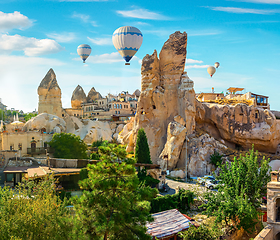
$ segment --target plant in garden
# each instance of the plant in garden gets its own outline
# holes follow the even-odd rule
[[[240,156],[238,159],[234,157],[234,162],[221,166],[221,171],[219,177],[222,183],[217,193],[208,192],[205,197],[208,202],[204,206],[208,215],[216,216],[216,223],[224,221],[227,225],[231,222],[233,226],[239,229],[243,227],[246,231],[250,232],[255,229],[255,225],[257,224],[257,220],[260,213],[256,210],[260,207],[262,198],[266,193],[266,183],[270,180],[270,176],[267,174],[270,168],[268,164],[269,160],[262,159],[260,164],[258,160],[258,151],[255,152],[253,147],[246,156]]]
[[[137,163],[143,163],[152,164],[149,147],[147,139],[145,132],[143,128],[140,128],[138,131],[136,143],[135,152],[135,156]]]
[[[86,153],[87,149],[87,145],[82,141],[80,137],[70,133],[55,133],[52,138],[52,139],[49,143],[50,146],[55,149],[54,156],[54,157],[58,158],[73,159],[84,159],[88,158]]]
[[[156,195],[157,190],[139,185],[139,181],[134,167],[135,159],[131,158],[127,158],[127,154],[124,146],[112,144],[107,145],[109,146],[99,148],[101,162],[87,166],[88,172],[88,177],[80,182],[81,188],[85,189],[82,196],[74,202],[77,217],[82,225],[82,232],[91,239],[108,239],[113,240],[132,239],[142,239],[140,240],[151,239],[146,233],[145,223],[152,220],[150,213],[150,200]]]

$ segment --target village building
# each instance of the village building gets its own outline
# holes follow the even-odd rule
[[[271,180],[267,185],[267,226],[256,236],[254,240],[280,240],[280,181],[279,177],[280,173],[279,170],[277,171],[272,171],[271,174]]]
[[[2,99],[0,97],[0,109],[2,110],[6,110],[7,108],[7,106],[2,103]]]
[[[153,240],[157,239],[162,240],[177,240],[178,233],[184,231],[188,230],[191,225],[193,225],[192,221],[191,223],[191,218],[181,213],[176,209],[171,209],[173,210],[169,210],[153,214],[151,215],[154,219],[154,221],[146,224],[148,234],[151,235]]]
[[[219,93],[215,93],[213,87],[211,93],[202,93],[196,94],[196,97],[198,101],[203,102],[215,103],[220,104],[224,104],[235,105],[239,103],[243,103],[250,106],[251,105],[261,108],[270,110],[270,106],[268,102],[268,96],[266,96],[250,92],[241,93],[244,92],[244,88],[234,87],[229,87],[225,95],[223,92]]]

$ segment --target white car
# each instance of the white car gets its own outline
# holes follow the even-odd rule
[[[211,190],[215,188],[219,188],[217,187],[222,183],[220,181],[216,180],[207,180],[205,183],[205,187]]]
[[[204,186],[206,181],[212,180],[216,180],[214,179],[216,178],[210,175],[206,175],[203,177],[198,177],[197,180],[198,183]]]

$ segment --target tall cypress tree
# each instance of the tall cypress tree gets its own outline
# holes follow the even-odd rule
[[[139,128],[137,138],[135,152],[135,157],[137,161],[137,163],[141,163],[152,164],[149,147],[147,139],[145,132],[143,128]]]

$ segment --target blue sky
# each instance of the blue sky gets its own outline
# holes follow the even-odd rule
[[[165,0],[159,1],[131,1],[121,0],[117,1],[65,0],[40,1],[34,0],[0,0],[0,98],[8,107],[26,111],[31,111],[38,107],[37,87],[49,69],[53,68],[56,74],[59,85],[62,91],[62,101],[63,107],[70,107],[71,96],[73,91],[78,84],[82,86],[86,94],[93,87],[104,96],[109,92],[113,94],[122,90],[132,92],[136,89],[141,87],[141,59],[147,54],[152,54],[155,48],[159,52],[164,42],[168,39],[169,35],[177,31],[186,31],[188,35],[187,58],[186,70],[189,76],[195,83],[195,92],[210,92],[213,86],[217,92],[225,91],[229,87],[244,87],[246,91],[267,95],[272,109],[280,110],[279,101],[280,77],[280,0],[243,0],[213,1],[200,0],[192,1]],[[129,66],[125,66],[124,62],[112,44],[111,37],[116,28],[127,25],[134,26],[140,29],[144,37],[142,45]],[[92,52],[85,65],[79,58],[76,51],[78,45],[88,43],[92,48]],[[206,70],[209,65],[213,65],[217,60],[221,65],[214,76],[210,78]]]

